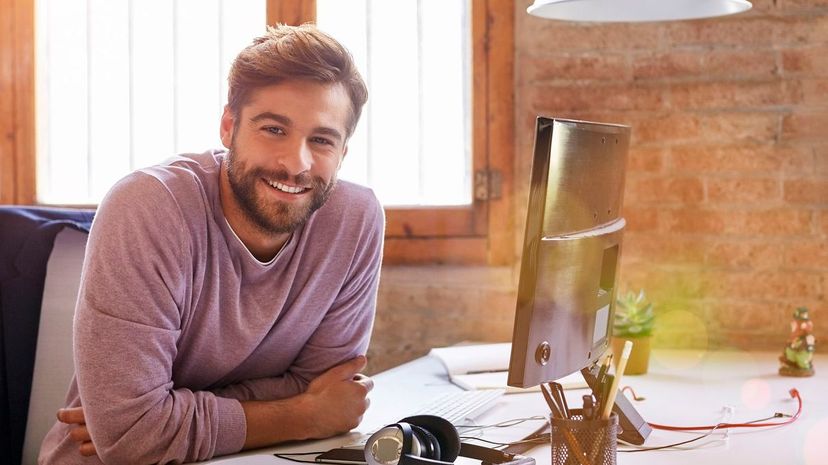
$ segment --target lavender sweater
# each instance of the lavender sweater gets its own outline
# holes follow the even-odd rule
[[[43,441],[39,462],[66,464],[134,464],[196,461],[241,450],[246,434],[245,418],[239,401],[277,399],[297,395],[321,372],[366,351],[373,321],[383,241],[384,218],[382,209],[371,190],[340,180],[328,202],[297,230],[272,262],[264,264],[255,259],[227,225],[219,200],[219,173],[224,153],[207,153],[172,159],[167,164],[137,171],[116,184],[101,203],[89,237],[74,324],[75,375],[65,405],[83,407],[98,457],[82,458],[65,424],[56,423]]]

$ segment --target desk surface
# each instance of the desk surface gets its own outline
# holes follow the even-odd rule
[[[722,419],[725,406],[733,407],[732,422],[745,422],[766,418],[777,412],[793,414],[798,404],[787,392],[795,387],[803,397],[802,416],[794,424],[772,428],[732,429],[728,432],[717,431],[709,437],[687,445],[690,449],[618,453],[618,464],[743,464],[828,465],[828,355],[818,355],[815,359],[816,376],[808,378],[790,378],[777,375],[777,354],[766,352],[715,352],[658,350],[653,352],[648,375],[623,377],[622,384],[630,386],[646,400],[633,403],[644,419],[650,422],[677,426],[714,424]],[[375,387],[370,396],[372,404],[357,432],[333,438],[247,452],[231,457],[218,458],[208,463],[226,465],[293,463],[275,458],[271,453],[322,451],[351,443],[363,433],[367,433],[416,411],[435,397],[459,389],[450,383],[442,366],[436,359],[424,357],[374,376]],[[510,419],[549,414],[539,393],[507,394],[493,409],[476,420],[480,424],[490,424]],[[538,427],[541,420],[533,420],[516,427],[486,431],[484,438],[504,442],[517,440]],[[644,446],[656,446],[680,442],[700,434],[654,430]],[[529,452],[540,465],[548,465],[551,461],[549,446],[540,446]],[[572,390],[566,392],[570,405],[575,405],[586,390]]]

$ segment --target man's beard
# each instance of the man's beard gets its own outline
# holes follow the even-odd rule
[[[319,176],[312,178],[308,173],[302,173],[292,178],[285,170],[271,171],[260,168],[247,169],[246,163],[237,159],[235,145],[231,143],[231,148],[226,159],[228,178],[231,189],[244,213],[263,233],[275,234],[289,233],[305,223],[314,212],[324,205],[331,194],[336,183],[335,175],[328,184]],[[307,203],[299,204],[264,198],[257,194],[257,186],[264,179],[301,186],[311,186],[311,200]]]

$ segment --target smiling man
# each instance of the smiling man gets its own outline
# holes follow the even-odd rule
[[[75,377],[57,421],[42,444],[40,463],[76,464],[189,462],[289,440],[326,437],[355,428],[367,407],[372,381],[361,373],[373,321],[384,231],[383,211],[371,190],[336,178],[368,92],[347,51],[333,39],[308,25],[274,27],[239,54],[230,70],[228,103],[220,123],[221,141],[228,150],[176,157],[161,165],[139,170],[118,182],[100,205],[89,238],[74,326]]]

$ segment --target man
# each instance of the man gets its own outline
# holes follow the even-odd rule
[[[346,49],[311,26],[277,26],[240,53],[230,70],[228,103],[220,123],[221,141],[230,150],[176,158],[162,165],[140,170],[117,183],[100,205],[89,238],[74,326],[75,376],[59,419],[42,443],[40,463],[160,463],[193,461],[290,440],[326,437],[353,429],[367,407],[371,380],[362,375],[375,306],[384,230],[383,211],[370,189],[335,179],[368,93]]]

